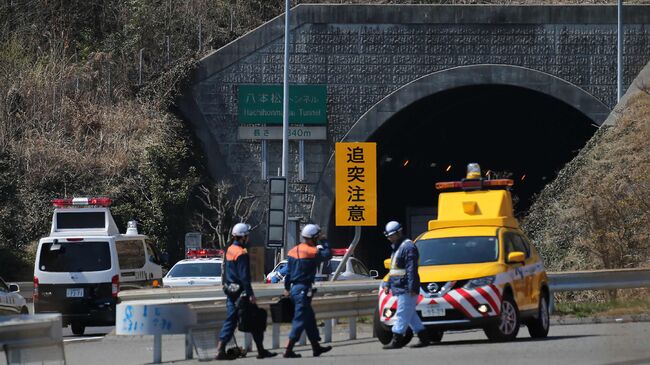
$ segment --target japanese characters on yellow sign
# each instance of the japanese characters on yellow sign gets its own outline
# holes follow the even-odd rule
[[[336,226],[376,226],[377,222],[376,143],[360,142],[344,143],[336,143],[335,152],[336,210]]]

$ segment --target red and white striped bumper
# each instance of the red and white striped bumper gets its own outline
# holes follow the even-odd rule
[[[420,294],[417,302],[416,309],[421,315],[426,306],[434,306],[439,309],[444,309],[445,316],[427,317],[420,315],[424,324],[434,324],[438,322],[459,321],[468,321],[476,319],[483,319],[498,316],[501,305],[501,289],[496,285],[493,284],[473,289],[466,289],[460,288],[451,290],[442,296],[436,297]],[[380,319],[383,324],[390,326],[394,324],[395,319],[394,315],[397,309],[397,298],[380,290],[378,303]],[[484,313],[479,312],[477,308],[484,304],[490,309]]]

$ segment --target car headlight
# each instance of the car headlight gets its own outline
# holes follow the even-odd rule
[[[463,288],[468,289],[473,289],[479,287],[493,284],[495,280],[495,276],[488,276],[484,277],[473,279],[469,281],[465,284]]]

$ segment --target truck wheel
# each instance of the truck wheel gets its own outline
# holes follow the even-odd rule
[[[83,335],[85,331],[85,325],[79,322],[72,322],[71,325],[71,329],[73,334],[79,336]]]
[[[384,346],[392,341],[393,334],[389,327],[382,324],[380,320],[378,307],[376,308],[373,322],[373,334]],[[403,347],[410,342],[413,336],[413,333],[409,326],[406,332],[403,339]]]
[[[27,307],[23,307],[21,310],[21,314],[28,315],[29,313],[29,311]]]
[[[380,322],[379,311],[376,307],[373,322],[373,333],[383,345],[390,343],[392,336],[392,332],[385,326]]]
[[[548,298],[546,294],[543,294],[540,298],[538,309],[538,313],[537,318],[532,318],[526,321],[525,323],[532,338],[543,338],[547,337],[549,330],[550,325],[548,303]]]
[[[518,308],[511,294],[507,294],[503,296],[499,321],[493,325],[487,327],[483,330],[490,341],[511,341],[515,339],[518,333],[520,324]]]

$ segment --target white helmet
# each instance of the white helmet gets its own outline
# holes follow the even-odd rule
[[[401,224],[396,221],[391,221],[386,224],[384,234],[387,237],[398,232],[402,231],[402,227]]]
[[[318,236],[321,231],[321,229],[318,225],[312,224],[307,224],[302,230],[301,232],[301,236],[305,238],[312,239]]]
[[[251,226],[245,223],[236,223],[232,230],[232,236],[239,237],[248,236],[250,232]]]

